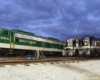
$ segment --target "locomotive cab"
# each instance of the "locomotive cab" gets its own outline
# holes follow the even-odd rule
[[[64,49],[66,54],[66,55],[71,56],[75,55],[73,54],[74,50],[74,44],[73,39],[69,39],[69,37],[66,41],[66,45]]]
[[[91,51],[91,48],[90,41],[91,43],[90,38],[89,36],[83,38],[83,43],[82,50],[80,52],[81,55],[84,55],[89,56]]]
[[[100,56],[100,39],[96,39],[96,38],[92,40],[92,54],[95,56]]]
[[[97,41],[99,41],[94,37],[90,37],[90,45],[93,47],[97,45]]]
[[[76,49],[79,47],[79,39],[73,39],[73,44]]]
[[[84,45],[86,48],[90,47],[90,38],[89,37],[85,37],[83,40]]]
[[[73,49],[73,39],[68,39],[66,40],[66,44],[65,48],[68,49]]]

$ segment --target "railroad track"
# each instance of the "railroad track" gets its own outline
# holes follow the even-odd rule
[[[21,64],[34,63],[39,63],[48,62],[52,62],[65,61],[71,61],[69,62],[78,61],[91,60],[100,60],[100,57],[52,57],[50,58],[51,57],[44,59],[37,59],[25,60],[27,59],[23,60],[0,60],[0,65],[7,65],[5,64],[9,65],[7,64],[11,65],[16,64]]]

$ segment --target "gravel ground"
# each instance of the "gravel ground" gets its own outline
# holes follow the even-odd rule
[[[67,62],[64,63],[62,62],[45,63],[41,64],[42,63],[34,64],[21,65],[19,64],[20,65],[16,65],[10,66],[11,65],[0,66],[0,80],[100,80],[100,60],[95,61],[97,60],[93,61],[86,61],[76,62],[78,61],[74,62],[69,62],[71,63]]]

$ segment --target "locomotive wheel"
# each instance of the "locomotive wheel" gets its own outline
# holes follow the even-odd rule
[[[20,56],[23,56],[21,57],[25,56],[25,53],[21,53]]]
[[[23,54],[23,53],[19,53],[19,54],[22,58]]]
[[[26,51],[24,50],[22,50],[20,56],[22,56],[22,57],[26,55]],[[33,52],[34,51],[31,51],[31,55]]]
[[[91,55],[86,54],[86,57],[89,57]]]
[[[0,57],[2,57],[2,49],[0,49]]]
[[[70,57],[69,53],[68,52],[67,56]]]
[[[10,56],[6,53],[3,53],[4,58],[5,57]]]
[[[0,57],[4,56],[2,54],[2,53],[0,53]]]
[[[15,56],[18,57],[19,55],[19,53],[16,53]]]
[[[19,56],[19,52],[18,50],[15,52],[14,53],[17,58]]]
[[[11,55],[8,53],[7,52],[5,56],[7,56],[7,57]]]

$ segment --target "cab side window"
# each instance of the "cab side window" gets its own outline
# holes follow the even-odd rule
[[[8,31],[6,30],[2,33],[8,35]]]
[[[19,39],[16,39],[16,42],[19,42]]]
[[[12,36],[15,34],[11,33]]]

